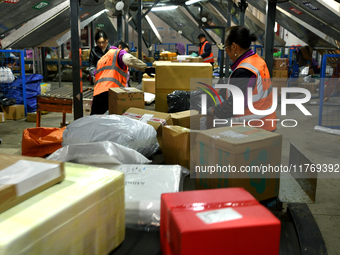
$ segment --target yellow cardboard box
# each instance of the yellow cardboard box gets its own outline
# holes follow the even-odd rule
[[[284,70],[288,69],[289,63],[289,59],[287,58],[274,58],[273,61],[273,69],[280,70]]]
[[[257,200],[264,200],[277,197],[279,193],[280,172],[262,173],[263,167],[280,167],[281,163],[282,135],[256,128],[240,126],[228,127],[216,128],[204,131],[197,131],[197,135],[195,141],[195,146],[192,153],[194,154],[193,158],[194,162],[191,166],[192,173],[196,175],[196,189],[214,188],[235,187],[243,187],[254,196]],[[225,171],[217,171],[212,174],[206,171],[208,167],[223,168]],[[237,171],[235,172],[226,171],[227,168]],[[241,173],[240,171],[250,171],[254,172],[245,172]]]
[[[142,91],[151,93],[155,94],[155,78],[143,78],[142,81]]]
[[[156,92],[155,107],[156,111],[163,112],[168,112],[167,95],[171,93],[175,90],[179,90],[190,91],[190,87],[192,79],[196,79],[198,81],[202,78],[210,78],[204,80],[206,84],[212,86],[212,71],[211,64],[207,63],[161,63],[163,62],[157,63],[155,61],[156,71]]]
[[[174,126],[175,125],[183,127],[190,129],[199,130],[200,128],[200,118],[203,117],[197,110],[189,110],[180,112],[174,113],[172,113],[171,116]]]
[[[2,107],[4,113],[7,120],[17,120],[21,119],[25,117],[25,110],[24,105],[14,105],[10,106],[6,106]]]
[[[164,164],[178,164],[188,169],[190,168],[190,129],[184,127],[168,125],[163,127],[162,144],[162,152],[164,159]]]
[[[141,91],[135,88],[110,88],[109,93],[109,114],[116,114],[120,115],[124,113],[125,111],[131,107],[134,107],[144,109],[145,105],[144,100],[144,93]]]
[[[36,122],[36,118],[37,114],[36,112],[31,112],[33,113],[27,113],[26,121],[29,122]]]
[[[288,78],[288,70],[275,70],[274,68],[272,78]]]

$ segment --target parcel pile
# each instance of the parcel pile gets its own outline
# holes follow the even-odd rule
[[[279,189],[279,173],[267,173],[263,179],[259,175],[218,172],[217,169],[236,168],[254,168],[264,165],[281,165],[282,135],[256,128],[239,126],[209,129],[209,117],[201,114],[195,109],[168,114],[167,95],[176,90],[190,91],[193,85],[196,90],[199,82],[211,85],[212,69],[209,63],[156,63],[156,71],[154,92],[156,96],[156,111],[146,110],[143,104],[138,105],[138,91],[130,92],[137,94],[124,96],[115,91],[111,92],[110,114],[87,116],[76,120],[63,129],[42,132],[42,128],[25,130],[23,137],[23,152],[30,156],[39,155],[48,159],[1,155],[10,158],[0,165],[0,198],[7,197],[0,201],[0,254],[107,254],[125,240],[125,226],[137,226],[147,230],[152,227],[159,228],[162,254],[224,254],[226,248],[232,254],[263,254],[264,249],[269,254],[279,254],[280,232],[280,221],[258,202],[277,197]],[[196,178],[194,191],[183,191],[183,181],[190,172],[190,178]],[[18,172],[17,168],[26,173],[18,177],[8,178],[8,172]],[[163,164],[152,164],[154,156],[163,155]]]

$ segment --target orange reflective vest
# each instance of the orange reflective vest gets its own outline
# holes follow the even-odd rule
[[[256,84],[252,92],[252,104],[255,109],[260,111],[264,110],[268,110],[272,107],[273,101],[272,85],[269,72],[265,61],[256,54],[255,54],[241,61],[240,63],[234,71],[239,68],[243,68],[248,70],[252,72],[256,77]],[[268,131],[272,131],[276,129],[276,112],[274,111],[273,113],[262,115],[257,115],[251,112],[249,108],[249,102],[247,107],[244,112],[244,115],[234,116],[231,120],[235,123],[244,122],[250,126],[257,127],[261,128]],[[230,92],[227,90],[228,96]],[[229,85],[230,83],[230,77],[229,79]],[[247,98],[244,100],[248,100]]]
[[[203,62],[209,63],[214,62],[213,51],[212,53],[212,49],[211,47],[211,52],[209,56],[203,59]],[[205,45],[208,43],[209,44],[208,40],[207,42],[206,40],[201,47],[199,49],[199,56],[203,54],[204,52]]]
[[[125,87],[127,80],[128,66],[124,69],[121,68],[118,63],[118,57],[120,50],[116,49],[111,49],[99,60],[97,64],[97,68],[95,78],[96,79],[93,96],[109,91],[109,88],[120,87]]]

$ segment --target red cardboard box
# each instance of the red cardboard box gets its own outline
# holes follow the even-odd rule
[[[219,189],[179,192],[162,194],[161,199],[161,217],[160,232],[161,246],[163,255],[210,254],[242,254],[263,255],[264,253],[273,255],[279,253],[280,235],[281,223],[268,209],[263,206],[252,196],[242,188],[227,188],[225,189]]]

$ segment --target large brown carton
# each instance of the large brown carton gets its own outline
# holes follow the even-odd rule
[[[27,157],[14,155],[0,154],[0,179],[2,179],[0,187],[0,213],[39,193],[44,190],[61,181],[65,178],[64,169],[64,163],[60,162],[47,160],[39,158]]]
[[[287,58],[274,58],[273,61],[273,69],[280,70],[284,70],[288,69],[289,63],[289,59]]]
[[[25,109],[24,105],[14,105],[10,106],[5,106],[3,107],[3,111],[5,114],[5,118],[8,120],[17,120],[21,119],[25,117]]]
[[[147,92],[155,94],[155,78],[143,78],[142,81],[142,90],[145,92]]]
[[[177,164],[182,166],[188,169],[190,168],[190,129],[178,126],[163,126],[162,143],[162,152],[164,159],[164,164]]]
[[[135,88],[110,88],[109,93],[109,114],[116,114],[120,115],[122,114],[128,109],[132,107],[144,109],[145,105],[144,98],[144,93],[141,91]]]
[[[168,111],[167,99],[167,95],[171,93],[176,90],[190,91],[191,82],[194,79],[196,79],[198,83],[203,77],[205,83],[211,86],[212,84],[212,69],[211,64],[207,63],[161,63],[156,63],[156,94],[155,107],[156,111],[164,112]]]
[[[194,161],[190,168],[196,175],[196,189],[214,188],[235,187],[243,187],[257,199],[262,200],[273,198],[278,196],[279,190],[280,172],[262,172],[267,167],[280,167],[281,163],[282,135],[255,128],[241,126],[225,127],[212,129],[198,132],[195,141],[196,145],[192,152]],[[204,172],[209,167],[222,167],[225,171],[214,172],[213,174]],[[237,171],[235,172],[226,171],[228,168]],[[254,171],[252,172],[242,172],[240,171]]]
[[[186,60],[188,60],[190,62],[203,62],[203,58],[201,57],[189,57],[191,58],[186,58]]]
[[[299,87],[309,90],[312,93],[318,93],[319,88],[320,84],[318,83],[321,81],[317,80],[315,82],[311,83],[299,83],[298,86]]]
[[[203,117],[197,110],[189,110],[180,112],[174,113],[172,113],[171,116],[174,126],[175,125],[183,127],[190,129],[199,130],[200,128],[200,118]]]
[[[272,78],[288,78],[288,70],[273,70],[273,73]]]
[[[134,108],[130,108],[122,115],[138,120],[142,121],[154,127],[157,132],[157,139],[161,149],[162,147],[162,130],[164,125],[173,125],[172,120],[170,114],[159,112],[141,109]]]

